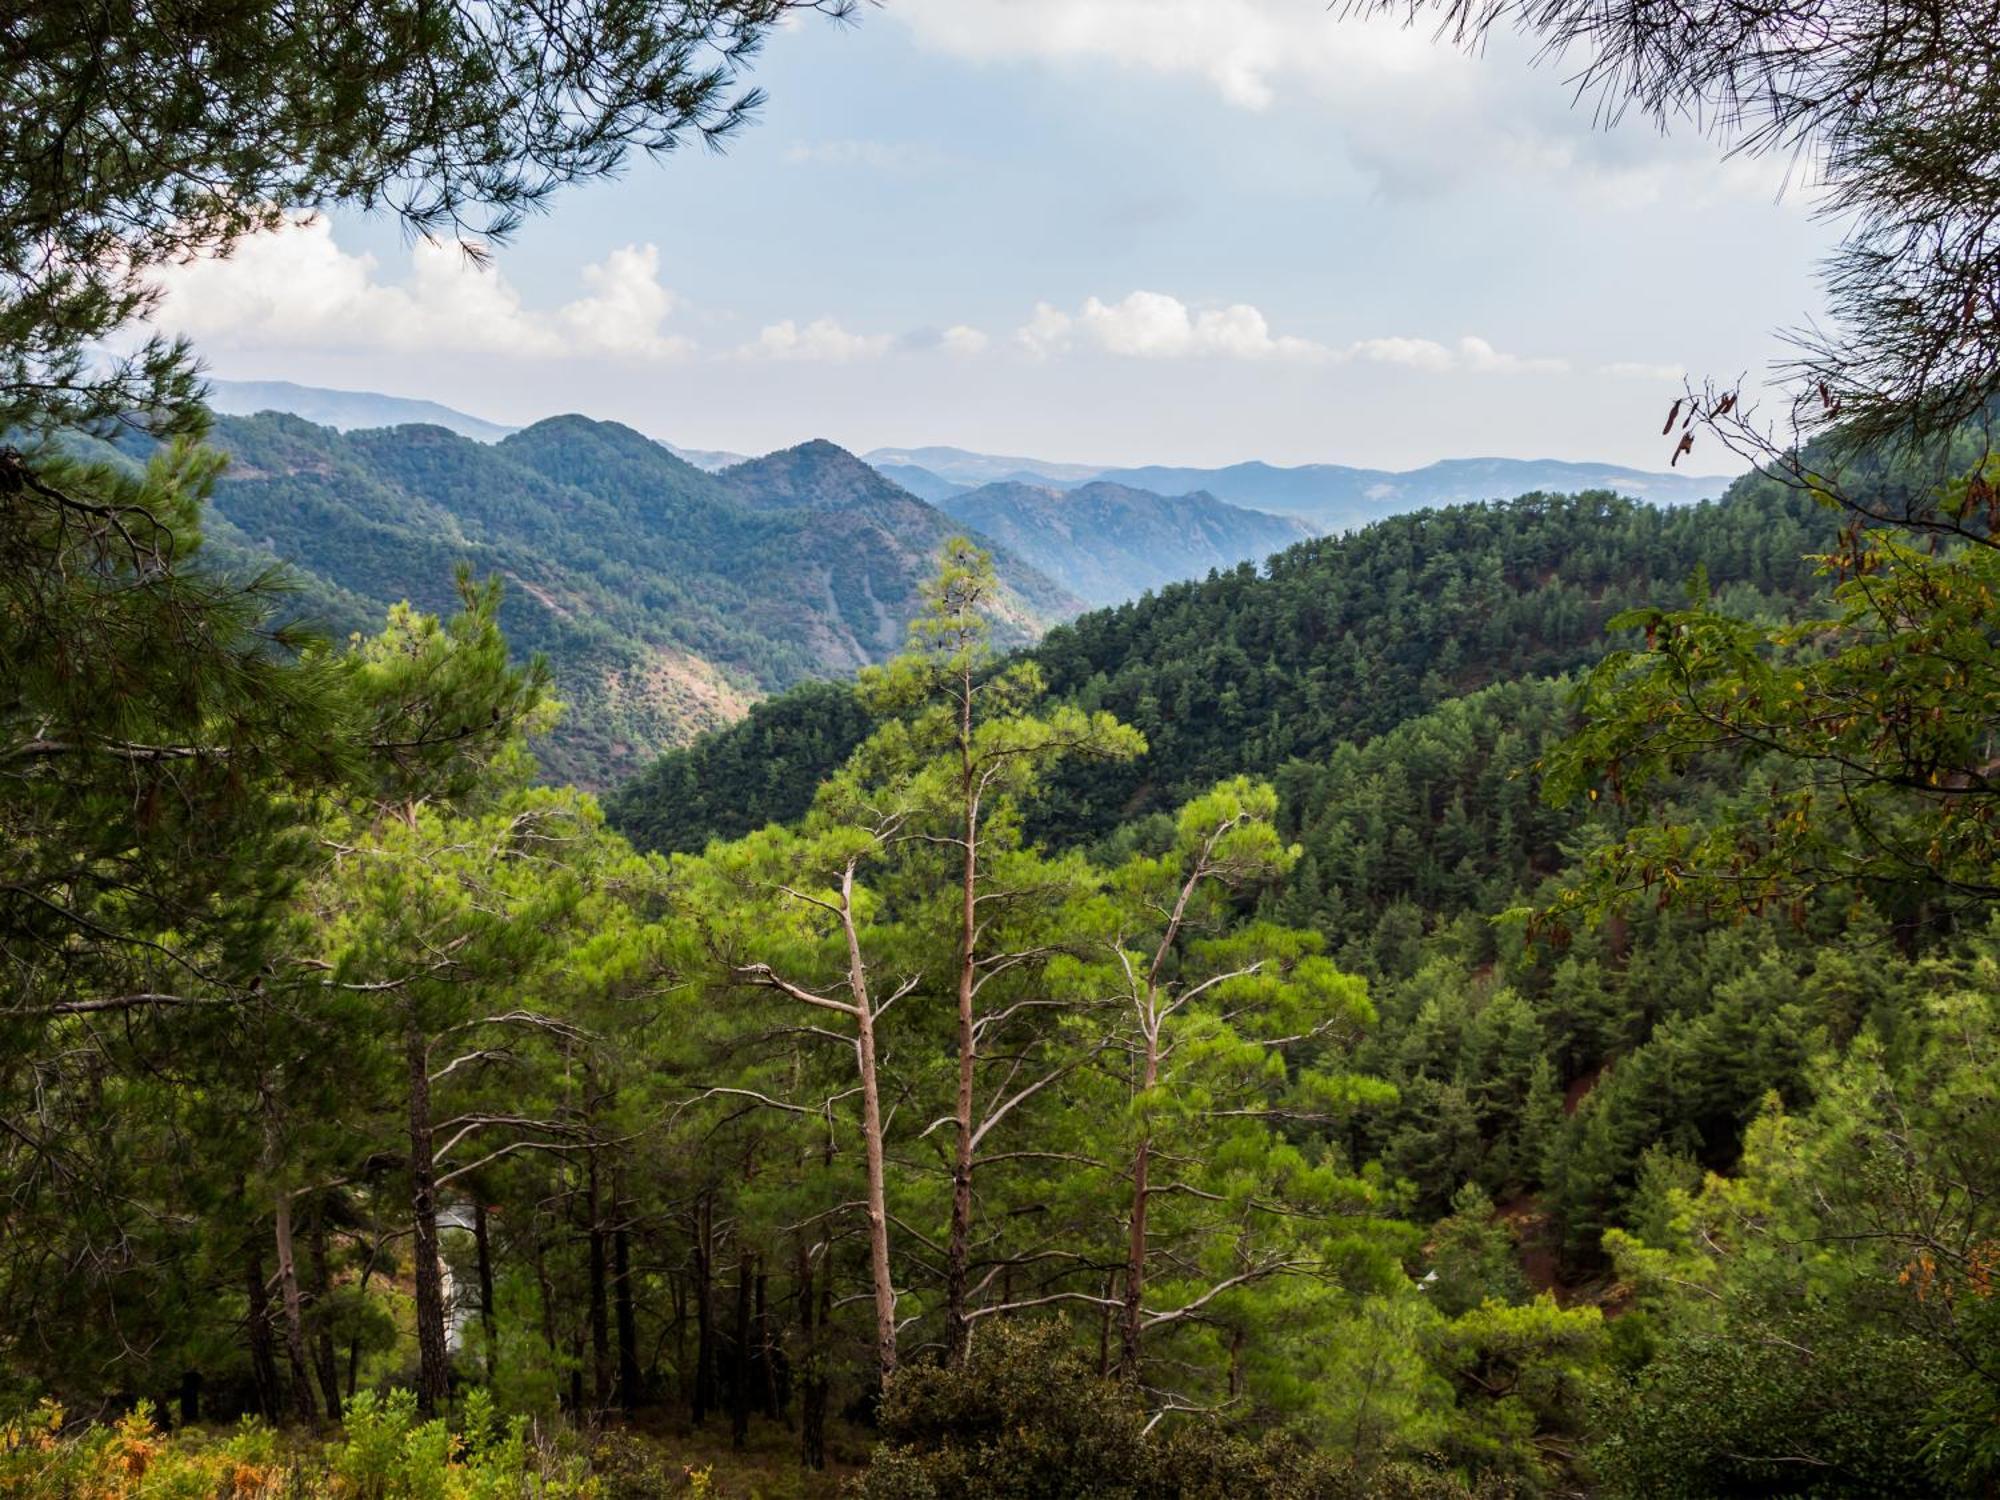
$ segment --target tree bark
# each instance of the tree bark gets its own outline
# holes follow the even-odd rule
[[[485,1363],[486,1379],[489,1385],[495,1380],[498,1366],[497,1327],[493,1268],[487,1206],[475,1184],[474,1225],[480,1316],[485,1345]]]
[[[264,1168],[273,1203],[273,1245],[276,1258],[279,1304],[288,1367],[290,1407],[295,1418],[306,1427],[316,1427],[318,1419],[307,1353],[302,1297],[297,1270],[291,1194],[283,1181],[283,1146],[268,1078],[260,1086],[263,1102]]]
[[[857,1020],[857,1047],[862,1078],[864,1146],[871,1279],[875,1319],[875,1346],[878,1383],[885,1388],[897,1362],[896,1298],[891,1270],[886,1203],[886,1168],[873,1016],[863,1000]]]
[[[618,1402],[628,1415],[636,1409],[642,1396],[643,1379],[639,1359],[636,1309],[632,1280],[629,1231],[621,1201],[612,1204],[616,1220],[612,1235],[613,1265],[613,1289],[618,1347]],[[614,1173],[614,1198],[622,1198],[618,1191],[622,1178]]]
[[[825,1461],[824,1441],[827,1383],[822,1364],[814,1305],[815,1288],[811,1249],[801,1235],[798,1248],[798,1312],[801,1334],[801,1463],[810,1470],[823,1470]]]
[[[313,1313],[312,1350],[315,1369],[328,1418],[336,1423],[342,1418],[342,1401],[333,1336],[329,1321],[329,1308],[332,1290],[326,1227],[326,1194],[315,1196],[308,1234],[308,1246]]]
[[[1124,1380],[1135,1383],[1139,1379],[1142,1348],[1142,1307],[1148,1247],[1150,1136],[1142,1134],[1135,1149],[1132,1170],[1132,1196],[1128,1227],[1128,1245],[1122,1308],[1120,1373]],[[1149,1015],[1145,1029],[1145,1049],[1141,1083],[1142,1090],[1150,1092],[1157,1085],[1159,1062],[1159,1026],[1156,1014]]]
[[[430,1108],[427,1042],[413,1023],[406,1028],[405,1047],[407,1069],[415,1308],[420,1367],[416,1394],[419,1412],[427,1417],[437,1416],[449,1398],[449,1365],[437,1209],[433,1129]]]
[[[972,757],[972,683],[969,668],[960,684],[960,736],[963,858],[961,879],[960,946],[957,982],[957,1073],[954,1109],[955,1122],[951,1209],[946,1260],[946,1363],[954,1368],[963,1364],[970,1343],[967,1310],[972,1206],[974,1081],[976,1064],[974,1018],[977,923],[979,797]]]
[[[280,1294],[280,1304],[289,1370],[292,1409],[298,1420],[308,1426],[317,1426],[318,1412],[314,1398],[304,1325],[302,1297],[297,1272],[290,1192],[280,1185],[274,1192],[274,1239]]]
[[[260,1414],[274,1423],[281,1417],[280,1384],[276,1364],[266,1280],[260,1252],[253,1243],[245,1258],[245,1287],[247,1299],[246,1335]]]
[[[607,1281],[606,1243],[599,1191],[597,1152],[593,1149],[587,1156],[586,1210],[588,1217],[588,1319],[593,1367],[593,1401],[600,1410],[608,1410],[613,1400],[613,1366],[610,1345]]]
[[[755,1301],[753,1320],[757,1333],[758,1362],[763,1376],[764,1407],[767,1418],[775,1422],[781,1416],[781,1404],[779,1383],[768,1301],[768,1274],[760,1258],[755,1285]],[[789,1431],[790,1418],[787,1410],[784,1417]]]

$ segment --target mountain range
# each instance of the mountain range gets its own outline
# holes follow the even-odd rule
[[[1107,481],[1091,481],[1068,491],[1045,483],[1001,481],[947,495],[934,501],[947,514],[1035,565],[1066,589],[1094,605],[1116,604],[1183,579],[1195,579],[1249,560],[1259,561],[1315,533],[1297,519],[1231,506],[1201,491],[1171,497]]]
[[[837,678],[895,652],[944,538],[965,529],[993,548],[1006,593],[1000,608],[999,645],[1023,645],[1088,606],[1111,605],[1277,554],[1322,530],[1342,530],[1375,508],[1416,509],[1446,497],[1592,487],[1677,499],[1703,482],[1594,465],[1455,460],[1403,475],[1333,466],[1114,470],[1101,479],[1087,466],[937,448],[877,450],[865,460],[822,440],[752,459],[724,451],[679,449],[619,424],[563,415],[515,431],[430,402],[272,382],[212,382],[216,408],[293,407],[314,415],[222,415],[213,439],[234,458],[215,493],[211,548],[244,569],[282,561],[295,570],[299,613],[340,633],[376,629],[388,604],[406,598],[431,611],[451,609],[456,568],[503,575],[511,591],[504,622],[518,649],[547,655],[568,713],[541,751],[550,776],[605,787],[700,732],[738,720],[755,700],[813,678]]]
[[[1341,531],[1405,511],[1541,492],[1608,491],[1660,504],[1680,504],[1718,497],[1730,483],[1729,477],[1646,471],[1605,463],[1495,458],[1450,459],[1405,472],[1322,464],[1283,467],[1255,461],[1215,468],[1156,466],[1092,468],[1015,458],[996,458],[949,448],[877,449],[863,456],[898,484],[940,506],[982,484],[1008,480],[1065,490],[1100,481],[1171,496],[1200,491],[1231,505],[1297,517],[1319,531]]]
[[[807,678],[844,675],[897,651],[944,540],[962,526],[830,443],[814,442],[708,474],[633,429],[576,416],[552,418],[487,444],[430,424],[339,432],[284,414],[220,418],[212,439],[233,457],[213,496],[210,545],[237,566],[290,563],[299,582],[298,614],[340,631],[377,629],[387,605],[406,598],[429,610],[450,610],[457,566],[504,577],[510,591],[502,622],[519,650],[546,654],[567,714],[540,752],[550,776],[601,787],[703,729],[737,719],[754,699]],[[1004,589],[996,634],[1004,645],[1025,643],[1084,604],[1004,546],[994,548]]]
[[[1719,497],[1731,482],[1729,476],[1641,470],[1608,463],[1480,457],[1444,460],[1414,470],[1396,471],[1321,463],[1287,467],[1252,461],[1217,467],[1103,465],[988,454],[949,446],[878,447],[860,456],[894,483],[934,505],[990,483],[1005,482],[1069,489],[1100,480],[1172,497],[1200,491],[1229,505],[1298,517],[1319,531],[1341,531],[1402,511],[1533,493],[1606,490],[1655,503],[1678,504]],[[336,391],[281,382],[238,382],[211,380],[211,404],[221,412],[287,411],[341,431],[423,421],[484,441],[494,441],[515,430],[429,402],[362,392]],[[664,444],[694,467],[717,472],[744,461],[745,454]]]

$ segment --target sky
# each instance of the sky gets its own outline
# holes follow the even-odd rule
[[[1321,0],[888,0],[844,25],[806,16],[773,37],[754,68],[769,103],[727,150],[634,161],[617,179],[568,190],[479,268],[454,245],[413,242],[392,222],[347,214],[313,220],[165,275],[159,322],[192,337],[213,373],[430,398],[503,423],[580,410],[685,446],[760,452],[821,436],[852,449],[933,444],[1100,464],[1340,463],[1397,469],[1472,454],[1667,465],[1660,425],[1684,378],[1759,382],[1822,303],[1814,269],[1837,237],[1781,162],[1732,159],[1694,133],[1606,120],[1567,83],[1575,65],[1541,60],[1519,38],[1497,37],[1476,57],[1396,25],[1343,20]]]

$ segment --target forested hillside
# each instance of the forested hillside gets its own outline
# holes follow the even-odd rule
[[[1722,596],[1749,609],[1792,609],[1817,586],[1808,553],[1830,542],[1835,526],[1821,508],[1785,487],[1747,479],[1720,502],[1665,510],[1605,494],[1533,497],[1398,516],[1346,537],[1305,541],[1272,558],[1267,569],[1247,564],[1058,627],[1031,653],[1055,694],[1116,713],[1146,733],[1151,751],[1142,764],[1072,770],[1059,778],[1037,813],[1050,832],[1104,832],[1126,817],[1169,806],[1220,775],[1273,772],[1289,760],[1379,733],[1418,713],[1488,684],[1574,671],[1603,655],[1607,621],[1636,604],[1680,601],[1698,568]],[[813,787],[858,741],[859,721],[834,693],[817,691],[803,699],[763,703],[746,722],[667,756],[611,798],[612,820],[643,846],[677,851],[802,813]]]
[[[896,650],[921,577],[954,523],[826,443],[710,475],[628,428],[577,417],[553,418],[489,444],[423,425],[338,433],[289,417],[267,415],[221,421],[215,440],[233,459],[215,493],[216,539],[248,562],[282,560],[303,574],[298,613],[341,634],[366,627],[398,599],[447,610],[456,566],[507,579],[506,628],[517,649],[546,654],[567,712],[539,749],[552,777],[602,785],[700,730],[734,721],[755,698],[810,677],[843,674]],[[1027,564],[1002,560],[1010,593],[995,622],[1004,640],[1026,641],[1077,605]]]

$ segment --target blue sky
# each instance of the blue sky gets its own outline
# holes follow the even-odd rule
[[[1540,65],[1511,37],[1470,58],[1398,28],[1342,22],[1313,0],[892,0],[845,27],[807,19],[774,38],[754,72],[771,102],[722,157],[693,151],[563,195],[479,272],[448,247],[411,246],[391,224],[347,217],[298,228],[170,277],[162,321],[191,333],[218,375],[366,388],[435,399],[512,423],[570,409],[618,419],[681,444],[758,451],[820,435],[854,448],[933,443],[1105,463],[1339,462],[1399,467],[1470,454],[1606,459],[1663,468],[1659,424],[1681,376],[1762,375],[1820,301],[1812,271],[1834,236],[1774,162],[1725,161],[1711,143],[1630,121],[1607,129],[1571,97],[1562,63]]]

